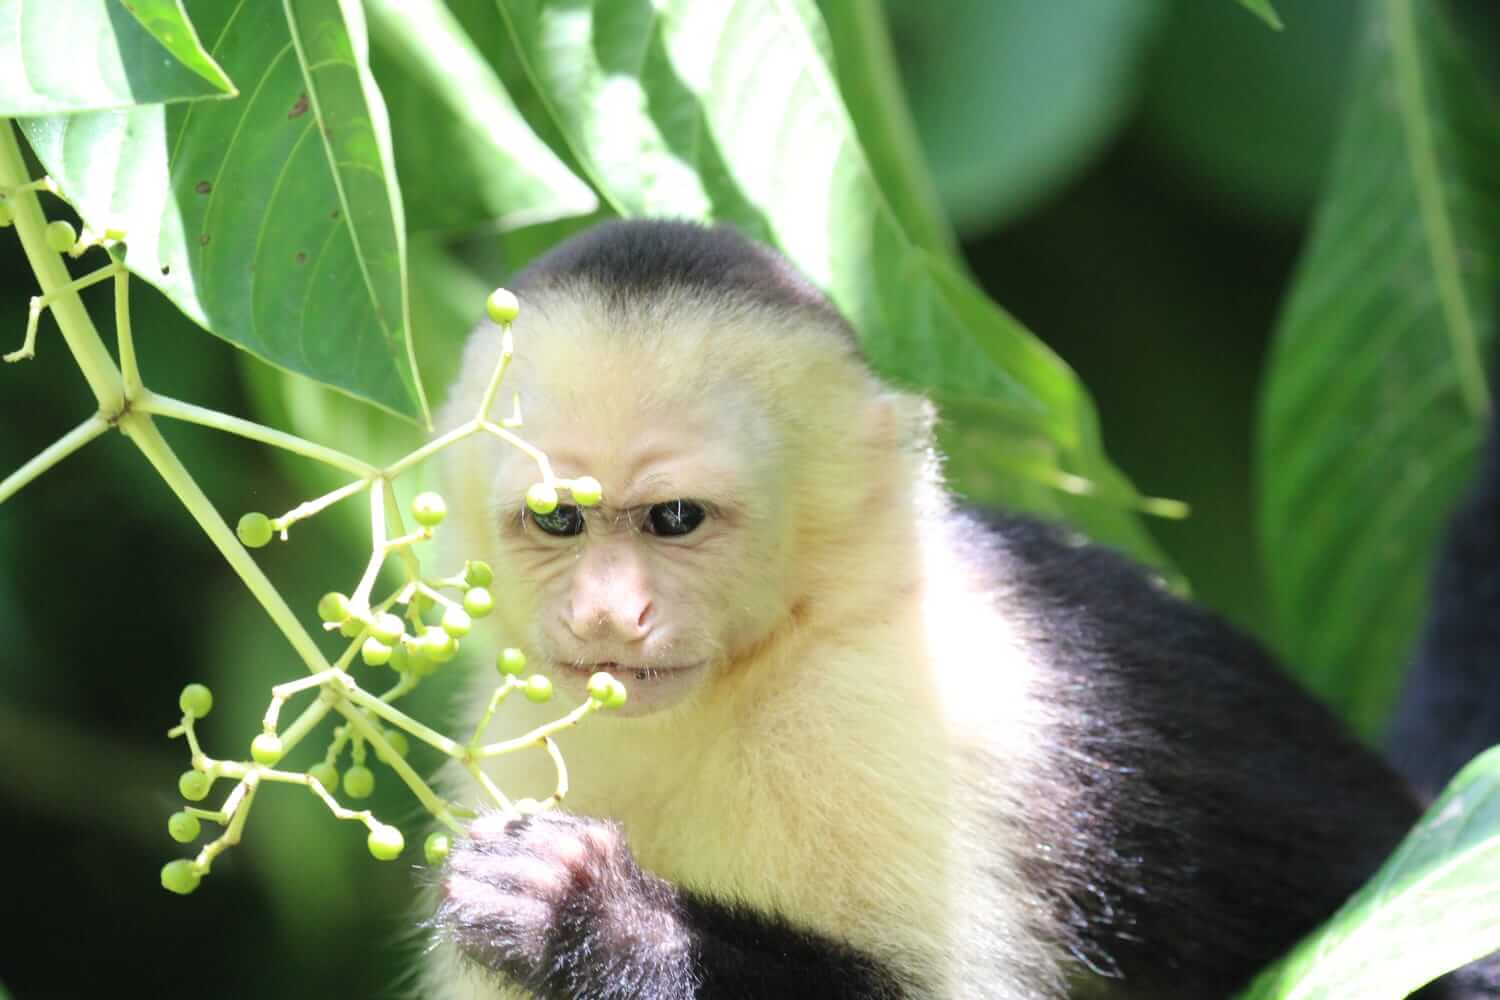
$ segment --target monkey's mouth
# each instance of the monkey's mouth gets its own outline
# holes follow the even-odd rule
[[[650,714],[677,703],[698,685],[706,661],[679,665],[655,665],[613,661],[580,662],[556,661],[555,675],[561,687],[580,700],[588,696],[583,693],[589,677],[598,672],[608,672],[626,687],[627,699],[624,705],[611,713],[629,717]]]

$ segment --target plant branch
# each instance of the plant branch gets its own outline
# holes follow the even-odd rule
[[[22,467],[0,482],[0,504],[4,502],[25,486],[94,439],[111,428],[110,422],[96,413],[26,463]]]

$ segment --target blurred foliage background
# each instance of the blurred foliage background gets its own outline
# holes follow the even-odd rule
[[[1271,620],[1252,511],[1255,405],[1269,340],[1328,165],[1366,4],[1353,0],[1282,5],[1286,31],[1276,34],[1235,4],[1197,0],[1053,0],[1047,3],[887,0],[893,46],[923,148],[970,268],[990,294],[1061,354],[1096,397],[1109,454],[1145,494],[1187,501],[1192,517],[1148,526],[1200,600],[1249,631],[1267,638]],[[372,864],[356,827],[333,823],[306,794],[263,794],[244,844],[217,861],[212,879],[188,902],[157,888],[160,863],[178,852],[164,833],[185,751],[164,739],[183,682],[205,680],[216,691],[216,710],[201,728],[209,750],[252,729],[270,684],[300,674],[279,636],[126,442],[108,437],[9,500],[0,520],[0,846],[11,867],[6,891],[12,927],[0,952],[0,981],[20,1000],[131,986],[154,996],[363,997],[398,996],[415,948],[410,868]],[[187,322],[154,291],[136,283],[136,340],[154,387],[182,399],[275,421],[312,398]],[[17,467],[92,408],[83,382],[50,329],[30,366],[0,371],[0,472]],[[224,512],[288,509],[315,489],[283,460],[240,440],[170,425],[165,432]],[[499,248],[483,238],[413,250],[467,260],[471,274],[413,272],[415,328],[464,329],[474,293],[504,276],[506,255],[528,241],[524,231]],[[262,561],[297,607],[331,587],[327,567],[361,564],[356,536],[316,521]],[[0,232],[0,332],[19,342],[32,285],[17,241]],[[86,294],[97,316],[109,315],[104,286]],[[441,712],[445,690],[424,689],[427,706]],[[376,796],[392,819],[412,807]],[[442,365],[427,365],[433,389]]]

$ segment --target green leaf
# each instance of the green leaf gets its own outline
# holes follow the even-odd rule
[[[1463,769],[1382,868],[1328,923],[1300,943],[1289,956],[1258,977],[1240,1000],[1341,1000],[1352,996],[1367,1000],[1398,1000],[1442,975],[1500,949],[1500,747],[1486,752]]]
[[[951,265],[912,242],[872,173],[818,44],[812,7],[783,0],[759,4],[699,4],[676,0],[647,5],[509,0],[500,7],[529,73],[587,177],[610,205],[623,216],[661,215],[734,221],[747,234],[778,247],[833,299],[859,330],[871,362],[886,375],[952,400],[982,400],[988,409],[966,431],[995,468],[1019,453],[1050,455],[1063,473],[1135,497],[1101,452],[1092,406],[1071,372]],[[1089,531],[1148,558],[1154,557],[1132,511],[1097,499],[1083,504]],[[1003,482],[975,498],[994,503],[1014,502],[1055,517],[1074,502],[1053,490],[1040,497],[1031,482],[1011,489]]]
[[[888,0],[918,133],[947,213],[961,231],[983,230],[1022,213],[1078,175],[1102,150],[1135,107],[1142,69],[1164,7],[1153,0],[1092,0],[1086,3],[1007,3],[990,0],[948,0],[938,9],[925,0]]]
[[[203,48],[180,3],[167,0],[0,0],[0,118],[106,109],[236,95],[234,85]]]
[[[1437,533],[1470,473],[1489,406],[1482,357],[1492,339],[1496,280],[1500,273],[1500,119],[1442,5],[1402,0],[1381,0],[1353,89],[1355,95],[1318,219],[1276,336],[1261,417],[1261,529],[1282,651],[1312,687],[1372,736],[1382,725],[1399,684],[1425,600],[1427,573]]]
[[[1269,0],[1238,0],[1242,6],[1253,13],[1274,30],[1279,31],[1283,30],[1283,23]]]
[[[486,222],[505,229],[590,213],[598,208],[598,199],[531,130],[498,78],[454,16],[435,0],[367,0],[375,45],[373,61],[377,77],[384,82],[392,120],[397,163],[412,229],[468,229]]]
[[[203,102],[24,120],[22,128],[38,157],[91,227],[124,230],[131,270],[160,289],[194,321],[258,357],[409,417],[426,421],[426,405],[410,352],[405,281],[405,231],[384,108],[366,64],[367,47],[361,10],[356,0],[288,0],[284,10],[241,0],[233,5],[201,0],[190,5],[215,57],[246,85],[246,96],[234,102]]]

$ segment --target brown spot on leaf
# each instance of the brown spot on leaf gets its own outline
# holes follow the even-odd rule
[[[300,251],[296,255],[295,260],[297,264],[304,264],[307,260],[308,256],[306,252]]]
[[[303,92],[299,97],[288,114],[288,119],[295,119],[308,111],[309,107],[309,99],[307,93]]]
[[[209,194],[212,191],[213,187],[210,181],[206,180],[200,180],[195,186],[195,191],[200,194],[205,195]]]
[[[330,218],[337,220],[340,216],[340,210],[336,208],[330,212]]]
[[[209,244],[211,238],[209,233],[204,233],[200,235],[199,240],[200,244],[205,246]]]
[[[160,273],[164,276],[169,275],[171,270],[170,265],[164,264],[160,266]]]

